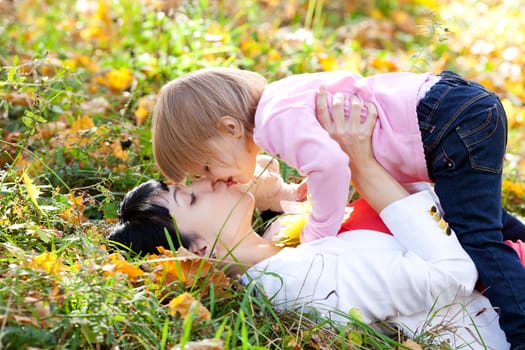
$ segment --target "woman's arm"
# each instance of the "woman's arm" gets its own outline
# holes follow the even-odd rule
[[[367,116],[361,124],[360,120],[362,107],[358,98],[354,96],[350,97],[351,106],[349,119],[344,116],[344,94],[336,93],[332,102],[333,116],[330,116],[327,106],[328,102],[326,88],[321,86],[317,97],[316,114],[319,121],[333,139],[337,141],[342,149],[349,157],[352,176],[352,182],[357,191],[363,196],[378,213],[391,203],[408,196],[409,194],[376,160],[373,154],[372,143],[372,136],[377,117],[377,110],[373,104],[366,104]]]

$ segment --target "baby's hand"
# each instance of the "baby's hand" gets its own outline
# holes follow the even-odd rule
[[[248,191],[252,193],[255,199],[255,207],[260,211],[271,210],[277,212],[283,212],[281,205],[281,201],[296,201],[306,199],[306,183],[302,184],[285,183],[281,175],[279,168],[279,162],[271,156],[267,155],[257,155],[257,164],[254,177],[248,184],[238,184],[236,187],[243,191]]]
[[[305,201],[307,198],[308,191],[306,179],[303,179],[299,184],[296,191],[296,200],[300,202]]]

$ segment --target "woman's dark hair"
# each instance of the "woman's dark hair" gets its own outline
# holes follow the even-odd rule
[[[119,207],[119,222],[114,228],[108,238],[110,240],[111,248],[122,248],[122,246],[128,247],[134,253],[142,256],[147,254],[158,253],[157,247],[160,246],[170,250],[170,240],[174,249],[178,249],[182,244],[182,247],[189,249],[194,239],[191,235],[185,234],[177,230],[174,221],[167,208],[157,204],[151,203],[151,199],[155,196],[165,191],[169,191],[168,187],[164,182],[157,180],[150,180],[134,188],[127,193],[124,198]]]

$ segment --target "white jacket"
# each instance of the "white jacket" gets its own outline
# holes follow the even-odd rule
[[[255,282],[278,309],[290,309],[298,311],[314,311],[337,321],[346,321],[345,314],[352,309],[357,309],[365,322],[370,323],[380,320],[391,320],[403,323],[407,331],[417,333],[429,310],[442,308],[452,303],[460,302],[472,294],[477,278],[477,271],[472,261],[460,245],[454,233],[447,234],[447,230],[430,212],[430,208],[435,205],[430,191],[418,192],[391,204],[379,214],[394,236],[370,230],[356,230],[347,232],[336,237],[327,237],[292,248],[285,248],[277,254],[253,266],[240,278],[243,283]],[[496,317],[495,327],[500,332]],[[504,349],[500,341],[498,349]],[[503,335],[497,339],[504,342]],[[494,323],[490,330],[494,333]]]

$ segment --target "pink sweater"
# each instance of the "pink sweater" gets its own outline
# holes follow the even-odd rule
[[[305,242],[328,236],[335,236],[341,224],[348,198],[351,177],[348,157],[320,125],[315,116],[316,93],[321,83],[325,84],[329,92],[329,102],[335,92],[342,92],[348,97],[355,93],[363,101],[373,102],[378,110],[378,119],[373,136],[373,147],[376,159],[401,183],[429,181],[416,111],[421,86],[433,75],[429,73],[422,74],[408,73],[389,73],[366,77],[351,72],[339,71],[297,75],[269,84],[263,93],[255,115],[254,138],[259,147],[297,169],[301,175],[307,176],[308,188],[311,196],[312,212],[310,218],[303,231],[301,241]],[[348,111],[348,100],[344,110]]]

